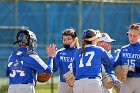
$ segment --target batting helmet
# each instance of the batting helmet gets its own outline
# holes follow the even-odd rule
[[[27,46],[29,46],[29,50],[30,50],[34,51],[37,46],[37,42],[36,44],[37,40],[36,36],[32,31],[28,30],[21,30],[17,33],[16,37],[16,41],[13,43],[16,44],[17,42],[20,47]]]

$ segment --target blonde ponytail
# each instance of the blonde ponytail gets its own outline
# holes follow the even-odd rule
[[[79,41],[77,36],[76,38],[75,36],[75,44],[78,49],[79,47],[79,42],[77,41]]]

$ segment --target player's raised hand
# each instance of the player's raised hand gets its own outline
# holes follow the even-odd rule
[[[46,47],[46,52],[49,57],[53,57],[53,59],[56,55],[56,50],[57,50],[55,46],[57,45],[51,44],[47,46]]]

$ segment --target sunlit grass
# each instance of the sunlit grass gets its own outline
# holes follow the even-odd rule
[[[54,84],[53,87],[53,91],[52,89],[52,85],[50,84],[37,84],[35,88],[36,92],[37,93],[57,93],[57,84]]]

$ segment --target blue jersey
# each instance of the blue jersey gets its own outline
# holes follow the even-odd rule
[[[85,78],[96,77],[100,77],[101,79],[101,64],[105,64],[109,66],[110,67],[112,67],[114,63],[114,61],[112,57],[113,56],[108,55],[108,53],[102,48],[97,46],[91,45],[87,45],[85,48],[83,55],[82,53],[82,58],[80,58],[81,48],[77,51],[74,58],[75,59],[74,63],[77,64],[72,66],[77,66],[73,68],[77,70],[73,70],[77,72],[75,72],[76,78],[77,79]]]
[[[117,65],[122,65],[126,64],[131,67],[140,67],[140,43],[135,43],[137,44],[129,44],[122,47],[119,53],[116,57],[115,61],[116,61],[114,65],[115,68]],[[136,73],[136,72],[129,71],[128,74],[128,76],[135,77],[140,77],[140,73]]]
[[[53,70],[55,73],[59,68],[60,74],[60,80],[61,82],[65,82],[65,78],[64,80],[63,76],[66,72],[74,70],[73,69],[73,64],[72,66],[74,59],[74,55],[77,49],[75,46],[71,48],[66,49],[64,48],[63,48],[57,51],[56,57],[53,59],[50,57],[49,56],[48,63],[52,63],[52,62],[49,61],[53,61]]]
[[[36,70],[39,73],[45,72],[47,73],[51,73],[51,69],[49,68],[48,67],[39,56],[35,53],[29,54],[28,56],[27,52],[27,48],[19,48],[18,50],[13,52],[11,56],[9,58],[7,68],[6,74],[9,78],[9,83],[12,84],[26,84],[30,83],[35,84],[36,80]]]
[[[116,79],[115,75],[114,74],[114,70],[113,66],[112,66],[105,64],[104,64],[105,72],[109,74],[114,82]],[[108,52],[109,55],[112,56],[111,53]],[[102,60],[102,63],[105,63],[104,61],[106,60]],[[114,57],[113,58],[114,60]]]

